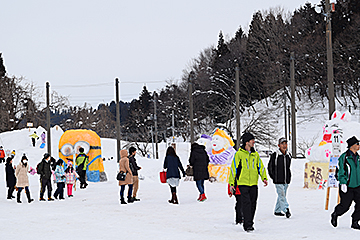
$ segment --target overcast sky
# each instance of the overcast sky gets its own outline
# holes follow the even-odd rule
[[[166,85],[166,81],[181,79],[182,72],[193,58],[197,57],[201,50],[217,43],[219,31],[222,30],[225,36],[231,38],[241,25],[246,31],[254,12],[279,6],[291,12],[308,2],[317,3],[321,0],[182,0],[178,1],[166,0],[64,0],[60,1],[38,0],[2,0],[0,6],[0,47],[8,75],[23,76],[28,80],[34,82],[41,90],[45,88],[45,82],[49,81],[52,90],[69,97],[71,105],[83,105],[85,101],[95,107],[100,103],[108,103],[114,99],[114,78],[120,78],[120,100],[127,101],[137,98],[144,84],[152,91],[160,89]]]

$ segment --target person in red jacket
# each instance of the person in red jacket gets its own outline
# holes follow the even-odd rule
[[[5,162],[5,153],[2,146],[0,146],[0,163]]]

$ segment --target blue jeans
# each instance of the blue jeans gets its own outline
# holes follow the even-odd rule
[[[278,196],[275,208],[275,212],[279,212],[283,211],[285,213],[287,209],[288,207],[289,209],[289,205],[286,198],[287,188],[288,190],[288,184],[275,184],[276,189]]]
[[[200,193],[200,194],[204,194],[204,179],[200,180],[196,180],[196,185]]]

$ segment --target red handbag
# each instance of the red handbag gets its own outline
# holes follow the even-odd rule
[[[160,174],[160,179],[161,183],[166,183],[166,171],[161,171]]]

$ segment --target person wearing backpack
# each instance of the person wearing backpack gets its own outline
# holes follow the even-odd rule
[[[278,148],[275,152],[270,155],[270,159],[268,165],[268,172],[270,177],[275,185],[276,191],[278,195],[274,213],[275,216],[286,216],[286,218],[290,218],[291,215],[288,202],[286,198],[287,190],[291,180],[291,172],[290,168],[291,162],[291,156],[287,151],[287,147],[288,147],[286,138],[283,137],[278,140]]]
[[[47,187],[48,195],[48,201],[54,201],[54,200],[51,196],[52,189],[51,180],[52,172],[51,170],[50,155],[49,153],[45,153],[42,160],[37,166],[37,172],[40,176],[40,181],[41,185],[40,196],[39,201],[45,201],[44,196],[43,198],[46,189]]]
[[[358,152],[360,148],[359,144],[359,140],[354,136],[347,140],[348,147],[347,145],[348,150],[339,157],[338,162],[338,174],[339,186],[340,202],[335,208],[331,216],[331,223],[333,227],[337,227],[337,218],[342,215],[348,211],[353,201],[355,202],[355,206],[353,214],[351,215],[352,221],[351,228],[355,229],[360,230],[359,219],[360,221],[360,161]]]
[[[84,153],[84,148],[80,147],[79,150],[79,155],[77,156],[75,161],[77,166],[77,172],[79,176],[80,184],[80,189],[84,189],[86,188],[88,184],[86,182],[86,171],[89,157]]]

